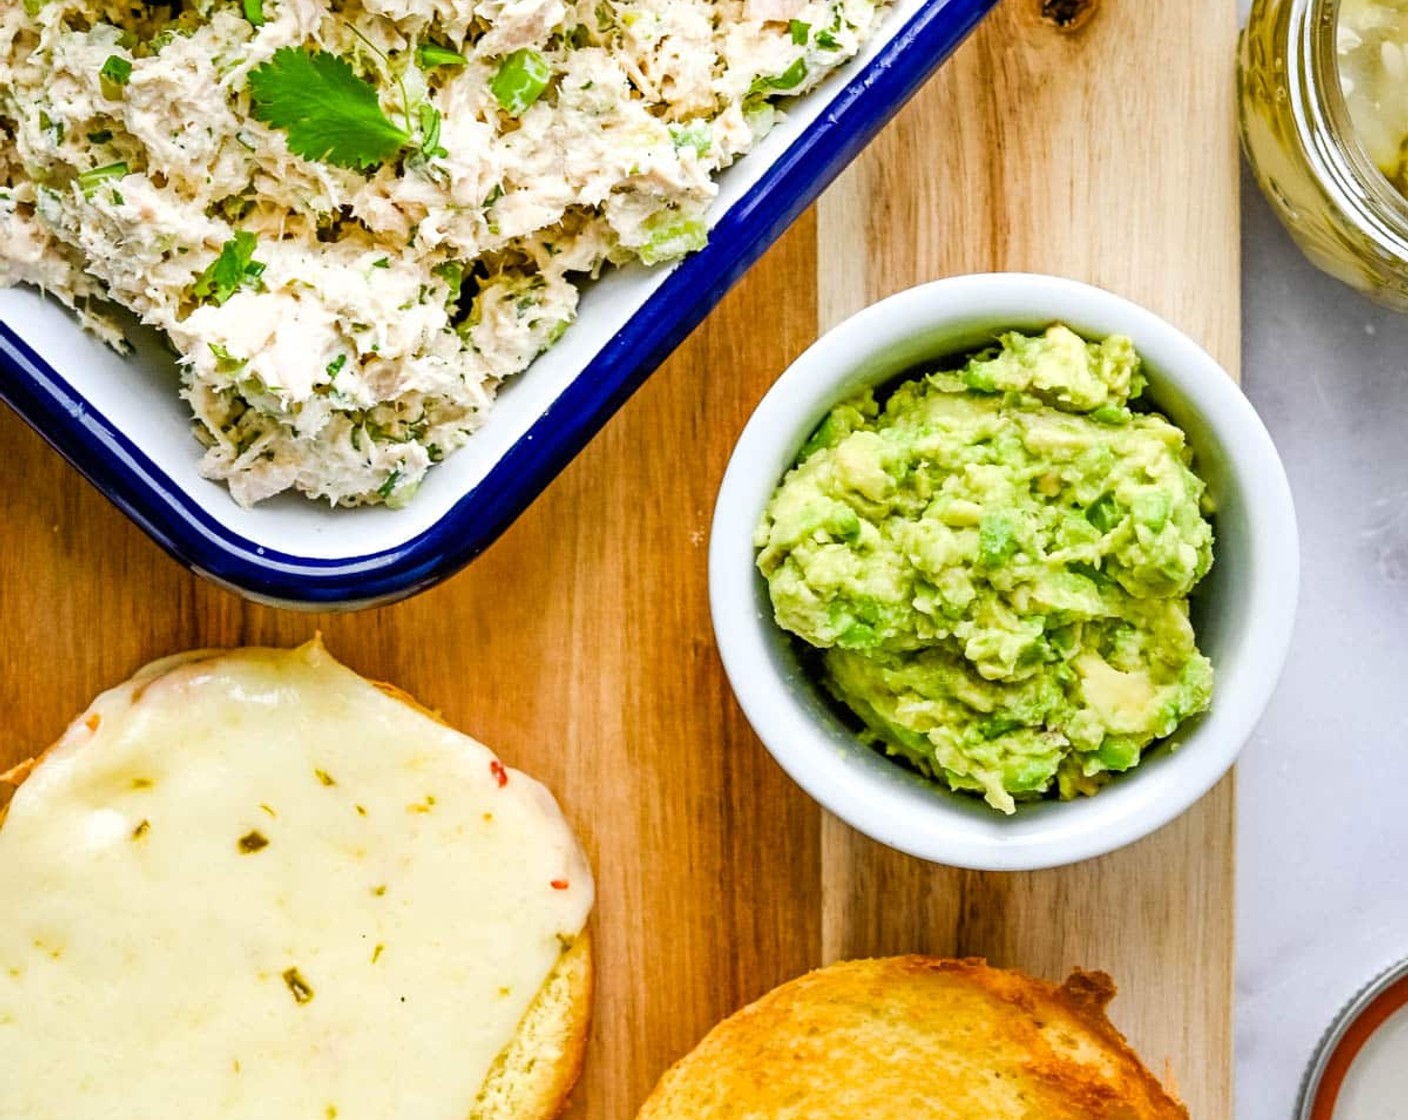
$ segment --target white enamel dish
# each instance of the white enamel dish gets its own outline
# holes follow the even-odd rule
[[[995,0],[900,0],[864,53],[787,109],[787,117],[756,150],[722,175],[707,247],[672,268],[612,271],[584,292],[578,320],[557,345],[504,388],[485,426],[457,453],[433,471],[407,509],[333,510],[290,494],[248,510],[236,506],[222,486],[198,477],[199,454],[172,358],[154,337],[126,360],[84,334],[62,307],[27,288],[0,290],[0,396],[172,555],[216,581],[256,599],[292,606],[357,607],[404,597],[456,571],[490,544],[719,300],[727,289],[879,129],[967,35]]]

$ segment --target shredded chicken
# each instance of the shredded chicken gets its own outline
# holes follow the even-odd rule
[[[553,343],[574,319],[579,285],[609,263],[670,261],[702,245],[715,174],[748,150],[776,119],[774,100],[804,92],[858,49],[880,20],[885,3],[865,0],[154,0],[0,0],[0,284],[34,284],[76,308],[87,327],[120,346],[115,305],[165,333],[180,356],[184,389],[205,451],[200,468],[246,506],[291,488],[336,505],[408,502],[431,466],[458,448],[481,423],[498,386]],[[298,154],[287,133],[255,116],[249,76],[285,48],[338,54],[374,89],[384,118],[415,138],[399,155],[363,171]],[[529,105],[509,109],[494,83],[523,51],[551,71]],[[234,262],[236,279],[212,297],[209,275]],[[418,54],[428,46],[451,54],[448,64]]]

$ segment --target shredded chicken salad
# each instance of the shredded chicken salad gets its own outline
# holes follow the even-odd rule
[[[714,174],[747,151],[774,124],[776,99],[804,92],[858,50],[884,13],[880,0],[0,0],[0,284],[34,284],[73,307],[86,327],[120,349],[125,343],[114,305],[162,331],[178,354],[206,477],[223,480],[244,506],[290,489],[342,506],[409,501],[430,467],[458,448],[481,423],[498,385],[552,345],[574,319],[580,283],[609,263],[670,261],[704,245]]]

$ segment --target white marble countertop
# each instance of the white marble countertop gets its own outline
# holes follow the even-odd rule
[[[1362,983],[1408,953],[1408,359],[1408,318],[1381,309],[1306,264],[1247,175],[1243,175],[1243,385],[1270,429],[1287,467],[1297,507],[1302,543],[1302,588],[1293,646],[1280,688],[1238,768],[1238,1120],[1288,1120],[1307,1059],[1330,1019]]]

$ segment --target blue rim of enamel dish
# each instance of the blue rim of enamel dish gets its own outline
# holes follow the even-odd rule
[[[737,280],[860,151],[967,36],[997,0],[936,0],[925,5],[832,100],[826,110],[766,171],[712,229],[708,245],[684,260],[479,482],[426,531],[396,547],[359,557],[304,558],[257,545],[224,525],[132,443],[2,321],[0,327],[0,395],[23,419],[175,559],[210,579],[258,601],[296,608],[365,607],[404,598],[448,577],[482,552],[501,534],[710,311]]]

